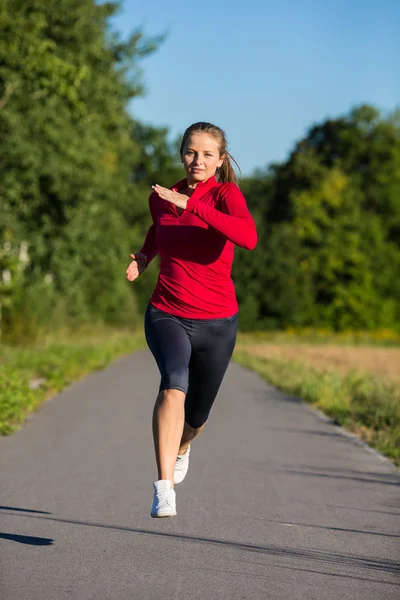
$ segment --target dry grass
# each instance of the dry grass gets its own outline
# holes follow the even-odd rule
[[[256,334],[240,334],[233,359],[258,373],[273,385],[308,402],[334,419],[335,422],[356,434],[395,462],[400,466],[400,347],[377,346],[373,340],[367,345],[353,345],[331,336],[327,343],[318,343],[322,340],[303,340],[281,333],[273,339],[262,339]]]
[[[400,348],[380,347],[374,346],[370,347],[360,346],[316,345],[301,343],[286,344],[270,343],[255,343],[239,341],[236,347],[237,351],[244,351],[254,356],[267,359],[280,360],[294,360],[320,370],[334,370],[342,374],[346,374],[352,371],[366,372],[380,379],[400,383]]]

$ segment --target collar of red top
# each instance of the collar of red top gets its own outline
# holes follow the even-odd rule
[[[199,188],[203,190],[204,191],[210,188],[215,186],[217,183],[215,176],[211,176],[210,178],[205,181],[202,181],[197,184],[195,190]],[[186,178],[177,182],[171,189],[174,191],[178,191],[183,188],[187,187],[187,180]]]

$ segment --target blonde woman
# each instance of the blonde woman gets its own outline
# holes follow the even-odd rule
[[[157,363],[162,378],[153,414],[153,434],[158,473],[151,512],[151,517],[167,517],[176,515],[176,498],[174,486],[184,480],[188,467],[191,441],[204,429],[234,349],[238,322],[238,305],[231,273],[235,245],[251,250],[257,245],[257,234],[254,221],[248,210],[245,199],[237,184],[224,132],[218,127],[201,121],[192,125],[185,131],[179,152],[187,176],[170,189],[155,184],[149,202],[153,223],[139,252],[131,255],[132,261],[127,270],[127,279],[134,282],[156,255],[160,254],[160,268],[158,280],[145,314],[145,332],[148,345]]]

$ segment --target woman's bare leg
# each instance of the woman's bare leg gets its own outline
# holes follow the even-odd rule
[[[155,405],[153,413],[153,434],[158,473],[158,480],[170,480],[173,487],[174,471],[177,455],[179,450],[184,428],[184,411],[185,393],[179,390],[171,389],[159,392]]]
[[[185,422],[182,436],[179,449],[178,454],[181,455],[185,453],[192,440],[199,435],[204,428],[207,422],[202,425],[202,426],[198,428],[194,428],[189,425]]]

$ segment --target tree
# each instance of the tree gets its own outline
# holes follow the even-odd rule
[[[0,6],[1,35],[0,40],[0,198],[0,239],[10,235],[16,242],[27,239],[31,258],[26,285],[31,286],[50,272],[54,278],[54,286],[71,315],[115,321],[131,302],[133,308],[132,287],[124,279],[124,266],[129,262],[129,252],[140,242],[149,223],[147,199],[152,181],[148,167],[144,170],[141,182],[135,178],[143,163],[141,129],[127,111],[127,102],[142,93],[141,75],[138,63],[142,57],[154,51],[161,39],[146,39],[140,29],[135,31],[125,43],[107,29],[108,20],[120,6],[116,1],[98,5],[94,0],[4,0]],[[152,129],[152,135],[158,142],[155,158],[160,151],[160,163],[167,160],[168,146],[164,140],[166,131]]]
[[[374,107],[362,106],[352,110],[349,115],[314,126],[303,140],[299,141],[285,163],[273,166],[267,173],[246,182],[249,205],[259,211],[259,227],[264,233],[251,274],[252,281],[261,281],[254,292],[253,306],[257,306],[259,324],[270,322],[276,326],[301,324],[331,326],[338,329],[355,328],[398,327],[400,319],[400,286],[398,274],[400,270],[400,126],[399,111],[384,118]],[[239,291],[248,275],[241,275],[246,259],[240,257],[241,262],[236,268],[239,278]]]

